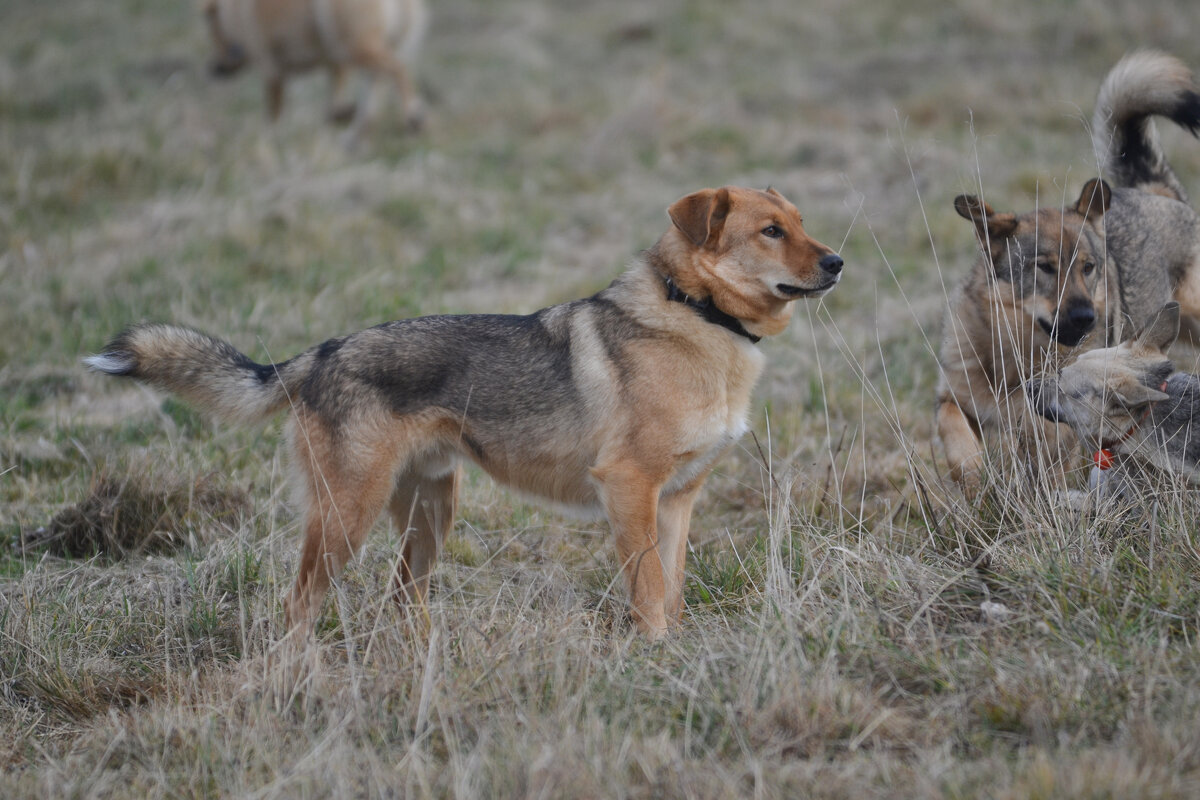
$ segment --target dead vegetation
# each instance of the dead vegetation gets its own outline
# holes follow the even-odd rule
[[[21,544],[24,551],[43,550],[58,556],[73,558],[101,557],[110,560],[196,549],[210,543],[214,536],[229,532],[244,523],[250,510],[249,496],[243,489],[225,487],[212,473],[185,482],[171,474],[153,474],[147,470],[117,473],[104,468],[93,476],[82,500],[61,510],[45,525],[23,533]]]

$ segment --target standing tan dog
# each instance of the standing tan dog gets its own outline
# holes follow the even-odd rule
[[[397,599],[422,602],[438,552],[455,516],[460,460],[470,459],[503,484],[581,512],[605,514],[611,525],[636,624],[647,636],[659,637],[681,616],[686,546],[693,501],[715,462],[745,430],[750,395],[764,362],[755,342],[785,329],[797,298],[822,296],[838,283],[843,261],[830,248],[808,237],[796,208],[776,192],[729,187],[686,195],[667,210],[673,225],[628,271],[601,293],[524,316],[483,315],[426,317],[393,322],[329,341],[280,364],[258,365],[223,341],[178,326],[142,325],[127,330],[87,363],[99,371],[136,378],[179,395],[216,415],[249,423],[288,407],[292,467],[303,511],[304,542],[298,576],[286,608],[291,629],[309,632],[331,579],[339,573],[385,507],[407,534],[395,581]]]
[[[1075,204],[1020,214],[998,213],[976,196],[960,195],[955,201],[956,212],[974,223],[982,254],[963,284],[951,295],[943,329],[936,420],[952,475],[970,497],[981,489],[985,437],[1007,440],[1034,467],[1034,450],[1059,473],[1075,447],[1071,431],[1031,413],[1024,397],[1024,382],[1073,357],[1077,350],[1104,346],[1145,325],[1173,295],[1186,315],[1200,318],[1200,220],[1162,152],[1151,117],[1161,114],[1194,133],[1200,125],[1200,90],[1186,65],[1160,53],[1137,53],[1123,59],[1112,69],[1100,88],[1093,123],[1094,146],[1103,168],[1116,187],[1098,179],[1087,183]]]
[[[219,77],[233,76],[249,63],[256,63],[264,73],[268,113],[273,121],[282,109],[285,80],[289,75],[323,66],[329,71],[332,81],[328,113],[331,121],[352,122],[348,137],[356,141],[376,114],[380,99],[379,75],[393,82],[401,96],[406,123],[415,128],[423,121],[423,106],[410,74],[410,66],[427,27],[427,14],[423,0],[204,0],[204,12],[215,51],[210,70]],[[368,86],[357,106],[341,100],[349,70],[358,68],[367,74]]]

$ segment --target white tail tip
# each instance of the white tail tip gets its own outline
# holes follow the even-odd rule
[[[130,354],[114,353],[103,353],[83,358],[84,363],[93,370],[114,375],[121,375],[129,373],[136,365],[136,361]]]

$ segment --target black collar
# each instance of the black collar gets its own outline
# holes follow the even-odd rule
[[[738,319],[718,308],[709,298],[702,301],[694,299],[685,293],[668,277],[666,281],[668,300],[682,303],[696,310],[706,321],[718,325],[746,338],[753,343],[757,343],[763,338],[747,331]]]

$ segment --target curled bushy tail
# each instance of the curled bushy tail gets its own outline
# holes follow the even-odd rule
[[[1151,117],[1164,116],[1197,136],[1200,125],[1200,91],[1190,69],[1176,58],[1159,52],[1144,51],[1128,55],[1115,65],[1105,79],[1098,94],[1093,120],[1093,144],[1104,177],[1115,186],[1134,188],[1167,195],[1187,203],[1187,194],[1167,162]]]
[[[91,369],[113,375],[131,377],[174,394],[203,410],[233,422],[257,422],[287,405],[310,369],[311,357],[308,352],[283,363],[264,365],[256,363],[224,341],[190,329],[168,325],[144,324],[128,328],[109,343],[102,353],[83,359]]]

